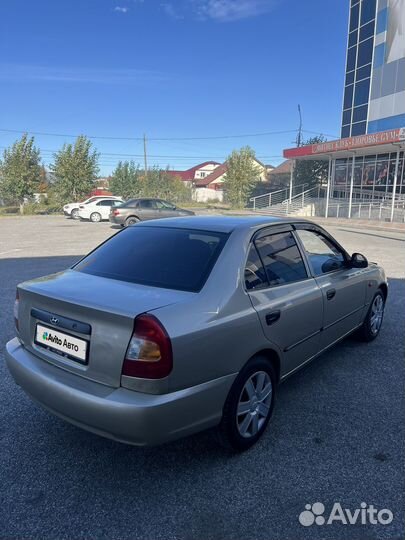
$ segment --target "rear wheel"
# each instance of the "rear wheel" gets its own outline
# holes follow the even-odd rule
[[[101,215],[97,212],[93,212],[90,216],[90,221],[94,223],[96,222],[100,222],[101,220]]]
[[[276,381],[275,371],[266,358],[258,356],[250,360],[238,375],[229,393],[224,407],[222,420],[218,430],[220,442],[229,449],[240,452],[248,449],[256,443],[264,432],[271,417],[274,405]]]
[[[131,216],[127,218],[124,225],[127,227],[139,222],[140,221],[139,218],[138,218],[134,216]]]
[[[362,340],[368,342],[373,341],[379,335],[381,328],[384,316],[385,306],[385,297],[383,293],[379,290],[375,295],[363,324],[359,331],[359,334]]]
[[[76,208],[72,210],[71,214],[71,218],[76,220],[79,219],[79,209]]]

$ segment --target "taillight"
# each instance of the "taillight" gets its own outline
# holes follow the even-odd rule
[[[16,293],[16,295],[14,305],[14,320],[16,329],[19,331],[19,293],[17,288]]]
[[[172,347],[170,339],[166,331],[157,318],[151,315],[141,315],[135,319],[134,331],[127,350],[122,370],[122,375],[133,377],[153,379],[158,379],[166,377],[171,372],[173,365]]]
[[[114,216],[116,216],[120,214],[119,210],[114,210],[113,213]]]

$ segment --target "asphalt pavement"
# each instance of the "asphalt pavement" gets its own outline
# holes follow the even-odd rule
[[[348,339],[289,379],[279,388],[274,416],[265,435],[257,446],[242,455],[230,455],[219,447],[211,430],[161,447],[145,449],[127,446],[92,435],[68,424],[37,407],[14,383],[4,364],[4,345],[14,334],[12,312],[16,284],[20,281],[62,270],[116,231],[107,223],[95,224],[75,222],[59,217],[28,217],[24,218],[0,218],[0,538],[37,539],[151,539],[214,540],[389,539],[404,539],[405,479],[404,432],[405,234],[355,226],[335,226],[328,228],[350,252],[358,251],[385,266],[391,287],[382,334],[372,344],[364,344],[353,338]],[[335,502],[354,511],[363,502],[393,512],[391,524],[346,525],[340,522],[304,527],[298,519],[305,506],[320,501],[329,512]]]

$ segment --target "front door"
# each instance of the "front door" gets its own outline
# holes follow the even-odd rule
[[[316,281],[309,274],[294,237],[291,226],[283,226],[280,228],[263,231],[256,236],[251,246],[245,272],[245,284],[253,306],[257,312],[264,332],[269,341],[276,346],[282,358],[281,367],[281,376],[286,375],[317,354],[320,347],[320,334],[323,318],[323,305],[322,294]]]
[[[363,274],[364,270],[352,268],[348,265],[348,254],[328,236],[314,226],[297,225],[297,234],[305,250],[313,274],[322,292],[324,308],[324,321],[321,336],[321,348],[324,349],[348,334],[360,324],[363,310],[366,300],[366,281]]]

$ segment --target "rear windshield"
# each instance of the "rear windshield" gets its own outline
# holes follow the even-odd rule
[[[127,228],[103,244],[72,268],[76,271],[107,278],[157,287],[197,292],[203,287],[228,237],[228,234],[195,230],[140,226],[135,226]]]

